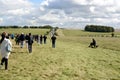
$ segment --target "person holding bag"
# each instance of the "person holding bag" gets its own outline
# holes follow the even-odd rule
[[[1,36],[2,37],[0,41],[0,51],[2,58],[0,66],[0,69],[3,65],[4,62],[5,64],[5,70],[9,69],[8,68],[8,60],[10,53],[12,49],[12,44],[10,40],[6,38],[7,34],[6,32],[3,32]]]

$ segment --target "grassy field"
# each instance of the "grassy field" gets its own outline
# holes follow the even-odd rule
[[[91,41],[91,40],[93,37],[81,37],[81,35],[87,35],[88,32],[84,32],[79,30],[58,30],[57,32],[59,36],[57,36],[57,39],[56,48],[51,48],[51,42],[49,37],[48,35],[47,44],[44,44],[40,45],[35,42],[34,41],[33,48],[33,53],[31,54],[29,54],[26,48],[26,46],[22,49],[21,50],[20,46],[15,45],[14,40],[12,40],[13,44],[13,50],[11,56],[10,54],[9,63],[9,70],[7,71],[4,70],[4,66],[1,70],[0,68],[0,80],[120,80],[120,51],[119,47],[120,43],[120,38],[113,37],[115,38],[107,37],[94,37],[96,39],[97,43],[100,46],[97,48],[89,48],[88,46]],[[46,32],[46,30],[38,30],[39,34],[42,34]],[[88,33],[91,34],[100,34],[98,33]],[[33,32],[37,33],[35,32],[34,29],[30,31]],[[18,31],[17,29],[17,31],[16,34]]]
[[[16,34],[14,33],[21,34],[21,33],[28,34],[30,32],[33,34],[38,34],[43,35],[48,31],[50,30],[48,29],[24,29],[20,28],[18,29],[14,29],[8,28],[10,29],[0,29],[0,33],[4,32],[4,31],[8,33],[12,33]]]

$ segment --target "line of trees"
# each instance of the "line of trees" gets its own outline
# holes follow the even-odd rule
[[[34,28],[47,29],[52,29],[53,27],[49,25],[44,25],[46,26],[0,26],[0,28],[26,28],[24,29],[30,28]],[[57,28],[59,27],[55,27],[55,29]]]
[[[85,31],[96,32],[114,32],[115,31],[113,27],[106,26],[98,25],[86,25],[84,29]]]

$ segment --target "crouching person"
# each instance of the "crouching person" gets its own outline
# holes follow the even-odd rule
[[[98,47],[98,45],[96,45],[96,40],[93,38],[91,43],[90,43],[89,47],[94,48]]]
[[[7,34],[6,32],[3,32],[1,36],[2,36],[1,40],[0,41],[0,46],[1,50],[0,51],[2,58],[0,66],[0,69],[2,67],[5,62],[5,70],[9,69],[8,68],[8,60],[10,53],[12,49],[12,44],[10,40],[6,38]]]

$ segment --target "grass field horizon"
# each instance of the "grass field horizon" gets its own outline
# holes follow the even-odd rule
[[[48,34],[47,44],[44,44],[40,45],[35,42],[34,41],[33,48],[33,53],[29,55],[25,45],[23,50],[22,48],[21,50],[20,46],[15,45],[14,39],[13,41],[12,39],[13,45],[13,50],[10,56],[9,61],[9,70],[5,72],[4,67],[0,70],[0,80],[120,80],[120,49],[119,47],[120,43],[120,38],[118,37],[112,37],[106,36],[108,37],[93,36],[93,37],[87,35],[90,35],[110,35],[110,33],[98,33],[86,32],[79,30],[66,30],[58,29],[57,32],[59,36],[57,36],[56,47],[57,48],[52,48],[50,38]],[[13,32],[13,31],[17,33],[18,32],[23,31],[21,32],[27,33],[31,32],[34,34],[39,33],[37,34],[42,34],[46,33],[47,30],[38,29],[37,32],[35,29],[27,30],[16,30],[12,29],[9,31]],[[88,46],[91,41],[92,38],[95,38],[96,41],[99,46],[98,48],[89,48]],[[115,32],[116,36],[120,34],[119,32]],[[8,31],[6,30],[0,30],[0,32],[4,31]],[[82,35],[86,35],[88,36],[84,36]]]

